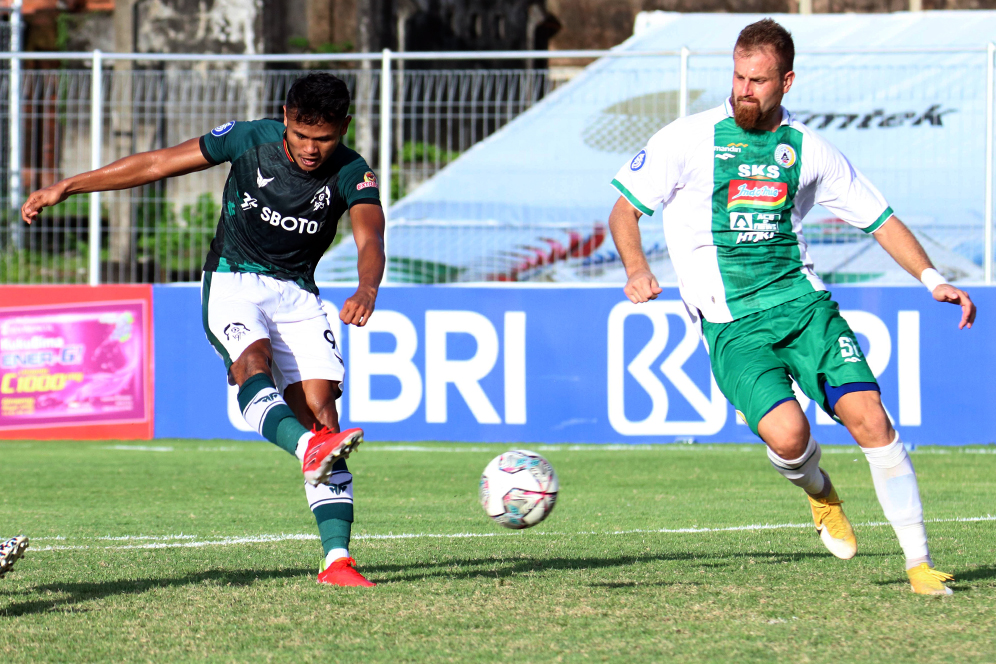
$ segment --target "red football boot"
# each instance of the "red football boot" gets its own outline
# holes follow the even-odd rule
[[[371,587],[377,585],[364,577],[355,569],[356,561],[351,557],[343,557],[337,559],[326,569],[318,575],[318,583],[341,586]]]
[[[304,456],[302,471],[307,482],[313,486],[317,486],[327,481],[332,471],[333,464],[340,458],[347,458],[363,440],[363,431],[357,427],[337,433],[324,427],[320,430],[313,429],[314,434],[308,443]]]

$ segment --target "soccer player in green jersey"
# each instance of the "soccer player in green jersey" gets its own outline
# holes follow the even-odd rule
[[[221,217],[204,266],[201,315],[206,335],[224,361],[230,382],[239,386],[238,399],[244,419],[264,437],[301,460],[308,502],[317,520],[326,560],[318,582],[346,586],[374,586],[356,571],[348,546],[353,518],[353,485],[345,459],[363,439],[360,428],[340,432],[335,402],[344,376],[343,362],[324,311],[314,279],[315,266],[334,240],[339,218],[348,209],[358,252],[359,287],[343,304],[339,316],[343,323],[364,326],[372,313],[385,264],[383,248],[384,221],[376,177],[362,157],[343,143],[350,120],[350,95],[344,82],[331,74],[314,73],[297,80],[288,92],[282,120],[230,121],[207,134],[170,148],[128,156],[100,169],[74,176],[31,194],[22,207],[22,218],[29,223],[44,209],[78,193],[125,189],[231,162],[231,169],[224,188]]]
[[[833,554],[846,560],[857,553],[856,539],[831,480],[819,466],[820,448],[793,391],[793,379],[805,394],[846,427],[867,457],[878,498],[902,545],[912,589],[920,594],[951,594],[944,582],[953,577],[932,568],[916,476],[906,450],[882,405],[879,388],[854,335],[814,269],[802,233],[802,219],[816,203],[873,237],[899,265],[923,282],[935,300],[961,306],[960,328],[970,328],[977,312],[967,293],[945,282],[915,238],[876,189],[841,153],[780,105],[794,82],[792,36],[774,20],[765,19],[743,29],[734,48],[733,90],[721,107],[677,120],[660,130],[611,182],[621,194],[610,215],[610,229],[627,271],[626,295],[636,304],[655,299],[661,291],[642,250],[638,220],[662,204],[665,236],[682,297],[693,321],[700,322],[716,382],[755,434],[763,438],[775,469],[806,492],[820,538]]]

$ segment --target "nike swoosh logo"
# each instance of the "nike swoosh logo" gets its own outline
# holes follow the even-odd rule
[[[274,179],[273,177],[269,178],[264,178],[261,173],[260,169],[258,167],[257,172],[257,184],[259,188],[264,188],[268,184]]]

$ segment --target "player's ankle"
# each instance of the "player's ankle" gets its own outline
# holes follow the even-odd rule
[[[342,548],[334,548],[327,553],[325,558],[326,568],[339,559],[349,557],[348,549]]]
[[[296,444],[295,451],[295,456],[303,463],[308,444],[311,439],[314,435],[313,431],[308,431],[301,435]]]

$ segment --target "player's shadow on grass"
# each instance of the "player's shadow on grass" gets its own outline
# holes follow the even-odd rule
[[[714,568],[739,567],[749,560],[754,560],[759,565],[789,563],[811,558],[833,558],[828,552],[795,552],[791,553],[761,553],[724,559],[716,556],[706,557],[690,553],[666,553],[604,558],[586,557],[556,558],[488,558],[452,559],[403,565],[398,564],[365,566],[363,572],[370,579],[380,584],[410,582],[414,579],[446,578],[451,579],[471,579],[480,578],[492,580],[522,575],[529,572],[543,572],[559,570],[589,570],[628,566],[639,563],[666,562],[689,562],[692,568]],[[388,578],[379,577],[384,574],[397,575]]]
[[[90,609],[73,606],[81,602],[101,599],[116,595],[138,595],[154,589],[193,585],[214,581],[216,585],[239,586],[251,586],[256,581],[314,575],[314,568],[289,568],[276,570],[210,570],[173,578],[139,579],[132,580],[120,579],[95,582],[67,583],[57,583],[35,586],[29,590],[32,594],[52,593],[58,595],[57,599],[34,600],[12,604],[5,608],[0,608],[0,617],[15,617],[55,610],[85,612]],[[2,593],[8,596],[13,593]]]

